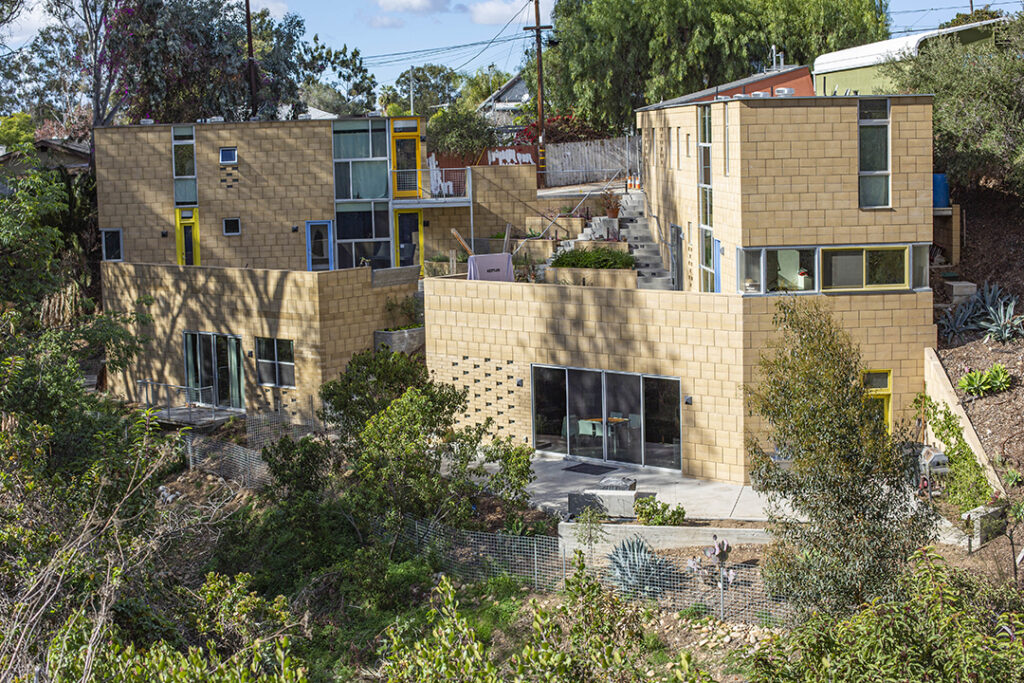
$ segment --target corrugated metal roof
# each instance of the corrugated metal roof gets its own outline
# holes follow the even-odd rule
[[[799,64],[772,71],[755,74],[742,79],[723,84],[640,108],[635,111],[647,111],[675,107],[703,99],[717,94],[722,91],[735,89],[754,84],[766,79],[808,68]]]
[[[980,22],[922,32],[858,46],[822,55],[814,59],[813,74],[821,74],[871,66],[883,63],[891,59],[916,55],[922,41],[938,36],[955,33],[996,23],[1004,22],[1007,18],[998,18]]]

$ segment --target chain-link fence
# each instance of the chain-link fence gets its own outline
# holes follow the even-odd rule
[[[257,414],[248,414],[235,418],[224,425],[217,431],[207,434],[188,432],[184,436],[190,468],[196,468],[238,482],[247,487],[258,488],[271,483],[271,476],[266,464],[261,457],[262,449],[286,436],[297,439],[316,431],[318,425],[315,415],[291,416],[276,412]]]
[[[632,555],[624,555],[616,562],[609,556],[588,558],[587,569],[605,586],[633,599],[645,600],[668,610],[713,615],[723,620],[773,626],[790,622],[794,610],[785,600],[769,595],[757,566],[747,563],[726,563],[721,566],[694,559],[684,561],[647,551]],[[556,590],[575,570],[575,560],[555,536],[516,536],[454,529],[445,525],[409,520],[403,528],[402,539],[427,556],[445,571],[468,581],[480,581],[499,576],[517,577],[537,590]]]

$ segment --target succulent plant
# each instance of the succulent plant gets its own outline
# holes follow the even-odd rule
[[[939,331],[947,342],[962,341],[967,332],[979,329],[977,321],[979,307],[975,299],[969,299],[954,307],[946,310],[938,320]]]
[[[1001,343],[1007,343],[1018,337],[1024,336],[1024,316],[1014,315],[1016,299],[1007,299],[1001,301],[998,306],[987,309],[987,318],[980,323],[980,328],[986,332],[985,341],[997,341]]]
[[[638,536],[621,541],[609,555],[608,578],[619,591],[631,596],[652,599],[658,598],[664,591],[673,568],[669,561],[655,554],[643,539]]]
[[[973,396],[983,396],[993,390],[987,373],[980,370],[976,370],[967,373],[959,380],[958,384],[959,388],[967,394]]]

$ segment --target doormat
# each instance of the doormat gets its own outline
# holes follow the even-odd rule
[[[618,468],[585,463],[580,463],[563,469],[567,471],[591,475],[602,475],[617,469]]]

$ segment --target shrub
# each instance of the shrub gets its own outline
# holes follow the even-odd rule
[[[637,499],[634,504],[634,512],[639,524],[654,526],[678,526],[684,522],[686,513],[682,504],[672,508],[666,503],[658,502],[654,496],[650,496]]]
[[[924,394],[919,394],[914,403],[915,410],[924,413],[926,421],[937,439],[942,445],[949,462],[950,471],[946,484],[949,500],[963,512],[983,504],[991,498],[992,490],[974,453],[963,437],[963,431],[958,419],[946,405],[937,403]]]
[[[1024,335],[1024,316],[1014,314],[1016,300],[1002,300],[998,305],[987,308],[987,319],[980,322],[980,328],[986,332],[985,341],[996,341],[1004,344]]]
[[[635,259],[632,254],[602,247],[589,250],[572,250],[562,253],[552,261],[551,267],[560,268],[624,269],[633,269],[635,265]]]
[[[711,613],[711,609],[707,604],[698,602],[679,611],[678,615],[680,619],[700,619],[709,616]]]
[[[666,559],[655,554],[643,539],[637,536],[620,542],[608,557],[610,565],[607,571],[609,579],[619,591],[629,596],[656,599],[664,592],[666,581],[672,569],[672,565]]]
[[[991,391],[992,387],[986,372],[980,370],[976,370],[967,373],[959,380],[958,384],[959,388],[969,395],[976,396],[983,396]]]
[[[1006,369],[1004,365],[997,363],[992,366],[987,373],[987,378],[992,388],[992,391],[996,393],[1008,390],[1012,381],[1012,377]]]

